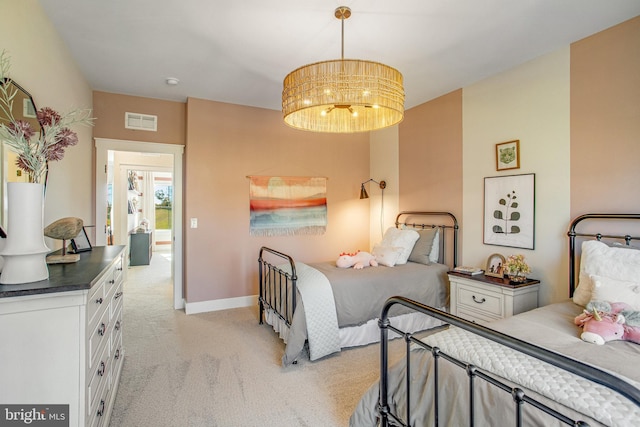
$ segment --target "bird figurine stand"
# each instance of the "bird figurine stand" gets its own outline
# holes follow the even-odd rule
[[[48,264],[74,263],[80,260],[80,254],[67,254],[67,240],[75,238],[83,228],[83,219],[72,217],[67,217],[56,221],[47,226],[44,230],[44,235],[54,239],[62,240],[62,254],[56,254],[48,255],[46,259]]]

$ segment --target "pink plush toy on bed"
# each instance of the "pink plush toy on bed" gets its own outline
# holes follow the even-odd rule
[[[336,266],[340,268],[348,268],[352,267],[355,269],[362,269],[366,267],[373,266],[378,266],[378,263],[373,255],[367,252],[358,251],[355,253],[350,254],[348,253],[342,253],[339,257],[336,262]]]
[[[611,303],[600,301],[591,301],[587,305],[583,313],[578,316],[574,319],[575,324],[582,327],[583,331],[581,335],[581,339],[588,342],[600,345],[613,340],[625,340],[640,343],[640,312],[632,310],[626,303]]]

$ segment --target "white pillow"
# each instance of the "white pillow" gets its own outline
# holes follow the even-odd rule
[[[390,267],[394,266],[401,255],[403,249],[398,247],[384,246],[376,245],[373,249],[373,254],[378,264]]]
[[[617,302],[623,302],[629,304],[633,310],[640,310],[640,283],[637,281],[625,281],[613,279],[596,275],[589,276],[593,282],[592,300],[604,301],[612,303]],[[639,276],[636,280],[640,280]]]
[[[593,281],[590,276],[595,275],[616,280],[633,282],[640,278],[640,250],[633,250],[611,247],[600,241],[583,241],[582,248],[581,261],[578,286],[575,291],[573,297],[573,301],[577,304],[584,306],[592,300],[593,286]],[[610,301],[613,302],[622,302],[620,301]]]
[[[429,256],[429,260],[433,263],[438,263],[439,259],[439,234],[440,229],[438,229],[434,237],[432,247]]]
[[[386,247],[390,247],[403,248],[399,258],[395,264],[406,264],[407,261],[416,242],[420,236],[418,232],[414,230],[401,230],[391,226],[385,233],[379,246]]]

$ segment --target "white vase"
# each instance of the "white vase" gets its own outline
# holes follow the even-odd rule
[[[49,273],[46,261],[46,256],[50,250],[45,244],[43,227],[44,189],[43,184],[13,182],[15,183],[7,183],[7,205],[8,211],[7,236],[4,248],[0,254],[4,260],[4,265],[0,274],[0,284],[18,284],[35,282],[48,279]]]

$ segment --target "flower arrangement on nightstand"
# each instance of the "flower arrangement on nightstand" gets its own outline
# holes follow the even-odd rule
[[[504,268],[509,278],[512,282],[521,283],[527,280],[526,274],[531,272],[529,265],[525,261],[525,256],[520,254],[518,255],[510,255],[506,260],[504,264]]]

